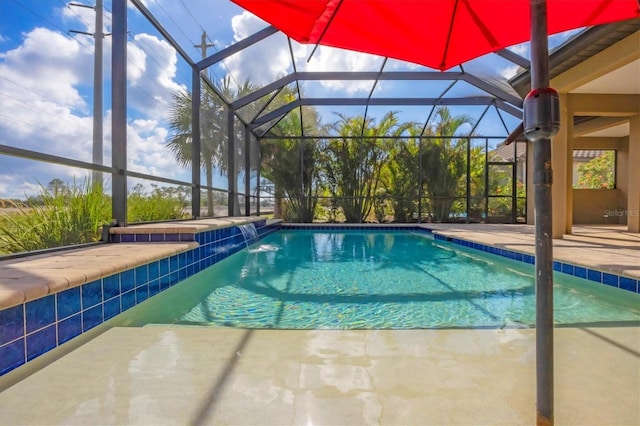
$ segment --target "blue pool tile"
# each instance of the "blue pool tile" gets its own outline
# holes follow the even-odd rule
[[[206,233],[201,233],[203,232],[195,234],[195,241],[199,244],[201,245],[205,243],[205,237]]]
[[[0,345],[2,345],[18,338],[24,335],[25,331],[24,318],[24,305],[20,305],[5,309],[0,311]]]
[[[135,242],[150,242],[151,240],[150,234],[135,234]]]
[[[82,292],[82,310],[87,309],[96,305],[102,302],[102,287],[101,282],[102,281],[98,280],[81,286]]]
[[[187,277],[187,269],[185,268],[183,268],[178,271],[179,277],[179,281],[182,281],[186,279]]]
[[[56,347],[57,344],[56,339],[56,328],[55,324],[27,336],[26,340],[27,352],[27,361],[29,361]]]
[[[178,270],[179,268],[178,256],[176,255],[170,257],[170,271],[173,272]]]
[[[628,277],[622,277],[622,275],[619,279],[619,288],[634,292],[640,292],[640,290],[638,287],[638,280],[633,279]]]
[[[159,276],[159,262],[155,261],[157,262],[152,262],[148,264],[148,280],[151,281],[156,280]]]
[[[82,318],[81,314],[77,314],[72,316],[57,323],[58,331],[58,343],[59,345],[81,334],[82,332]]]
[[[169,259],[167,258],[163,259],[162,258],[159,262],[159,276],[163,276],[168,274],[169,272]]]
[[[178,263],[179,268],[182,268],[186,266],[186,253],[183,252],[178,254]]]
[[[563,263],[562,266],[562,272],[566,274],[574,275],[574,265]]]
[[[165,234],[165,241],[170,242],[175,242],[180,241],[180,239],[179,234],[173,233],[169,234]]]
[[[618,276],[613,274],[607,273],[603,273],[602,276],[602,282],[607,285],[615,287],[618,287]]]
[[[103,286],[104,298],[105,300],[110,299],[119,295],[120,293],[120,274],[115,274],[110,276],[103,278]]]
[[[136,288],[136,304],[140,303],[147,299],[149,296],[149,290],[148,285],[144,285]]]
[[[125,271],[121,273],[120,272],[121,293],[127,292],[135,288],[135,274],[133,269]]]
[[[582,267],[578,266],[575,266],[574,270],[574,274],[575,276],[580,278],[587,279],[587,268]]]
[[[4,374],[18,367],[26,362],[25,347],[25,342],[23,338],[4,346],[0,346],[0,375]]]
[[[160,291],[160,280],[158,279],[155,280],[150,282],[148,287],[149,289],[149,297],[151,297],[159,293]]]
[[[602,274],[601,272],[596,270],[588,269],[587,272],[587,279],[592,281],[601,282],[602,282]]]
[[[81,287],[74,287],[56,294],[57,302],[57,317],[58,321],[80,312],[81,308]]]
[[[193,250],[188,250],[190,251],[186,252],[186,265],[190,265],[193,264],[194,260]]]
[[[164,275],[159,279],[160,285],[160,290],[163,291],[170,287],[170,276],[168,275]]]
[[[103,322],[103,305],[98,305],[94,307],[86,310],[82,312],[83,333],[90,329],[95,327]]]
[[[180,281],[179,277],[179,274],[176,270],[176,272],[172,272],[170,275],[170,285],[172,286],[176,284]]]
[[[560,272],[562,268],[562,266],[561,262],[555,261],[553,261],[553,269],[554,271],[558,271]]]
[[[179,240],[182,241],[193,241],[194,239],[194,234],[188,233],[180,233],[179,236]]]
[[[56,319],[55,304],[55,295],[50,295],[45,297],[28,302],[25,305],[26,327],[26,332],[29,333],[54,323]]]
[[[128,309],[134,306],[135,306],[136,301],[135,297],[136,295],[135,290],[131,290],[131,291],[122,294],[121,297],[121,302],[122,310],[123,312]]]
[[[121,242],[124,243],[135,242],[135,235],[131,234],[122,234],[121,237]]]
[[[148,276],[148,267],[147,265],[143,265],[136,268],[135,269],[135,286],[138,287],[142,285],[146,285],[149,281]]]
[[[104,319],[105,321],[117,315],[121,312],[121,304],[120,297],[115,297],[111,299],[104,302]]]
[[[164,242],[165,240],[165,234],[161,233],[159,234],[151,234],[150,237],[151,242]]]
[[[122,239],[120,234],[113,234],[115,235],[110,235],[109,240],[112,243],[118,243],[122,242]]]
[[[535,264],[535,257],[531,255],[525,254],[523,258],[524,262],[525,262],[528,264]]]

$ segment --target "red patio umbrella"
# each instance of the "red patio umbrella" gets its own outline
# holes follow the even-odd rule
[[[640,17],[640,0],[231,0],[271,24],[300,43],[319,44],[380,55],[421,64],[436,69],[445,70],[477,57],[527,40],[531,40],[531,93],[525,98],[523,128],[528,139],[534,142],[534,156],[536,283],[536,422],[541,425],[553,424],[553,276],[551,187],[552,183],[550,138],[559,128],[558,95],[549,85],[547,36],[571,29]]]
[[[231,0],[268,22],[298,42],[305,44],[318,44],[385,56],[424,65],[436,69],[445,70],[482,55],[529,40],[530,34],[530,0]],[[638,0],[548,0],[548,35],[581,27],[608,23],[640,16]]]

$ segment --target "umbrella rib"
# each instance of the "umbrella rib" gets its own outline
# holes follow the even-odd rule
[[[454,24],[459,0],[455,0],[454,6],[453,10],[446,42],[444,51],[442,59],[440,66],[441,70],[445,68],[445,63],[451,38]]]
[[[316,43],[310,55],[307,60],[308,64],[320,44],[328,29],[341,6],[343,2],[343,0],[339,0],[339,1],[335,9],[331,15],[326,25]]]

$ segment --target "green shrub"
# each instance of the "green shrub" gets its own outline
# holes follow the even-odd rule
[[[189,216],[183,212],[184,200],[170,193],[164,188],[160,188],[155,186],[150,195],[145,192],[142,185],[136,185],[128,197],[127,204],[127,218],[129,223],[147,222],[188,218]]]

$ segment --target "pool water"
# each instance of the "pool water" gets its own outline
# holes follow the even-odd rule
[[[157,297],[158,303],[150,300],[143,323],[205,324],[250,328],[307,329],[371,329],[531,327],[535,320],[535,283],[533,266],[441,242],[424,233],[393,231],[317,231],[294,230],[278,232],[207,269]],[[557,274],[554,280],[554,320],[556,324],[621,324],[640,325],[640,298],[635,294],[573,277]]]

